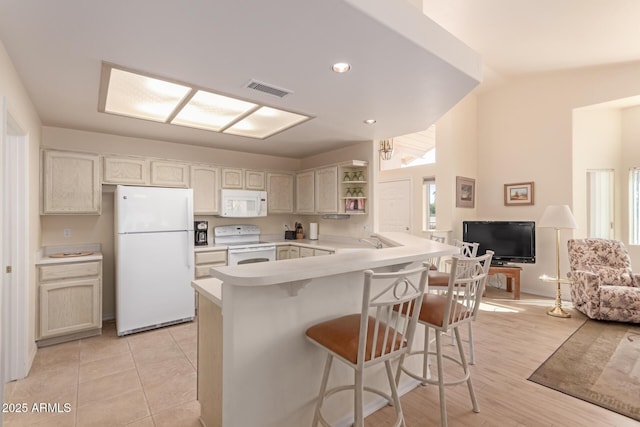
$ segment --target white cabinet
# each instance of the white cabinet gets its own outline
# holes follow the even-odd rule
[[[276,260],[290,259],[290,245],[284,245],[282,246],[277,246],[276,249]]]
[[[314,255],[314,249],[305,247],[300,247],[299,250],[299,254],[300,258],[309,257],[313,257]]]
[[[327,250],[321,249],[314,249],[314,256],[320,256],[334,254],[334,251]]]
[[[295,244],[287,245],[277,246],[277,260],[286,259],[291,259],[309,257],[327,255],[333,254],[334,251],[322,249],[315,249],[304,246],[299,246]]]
[[[247,190],[252,190],[265,191],[265,174],[263,171],[249,170],[245,170],[245,178],[244,180],[245,184],[244,188]]]
[[[51,344],[76,339],[82,336],[96,335],[101,333],[102,317],[102,261],[89,261],[87,262],[76,262],[42,265],[38,265],[39,299],[39,331],[38,335],[39,345]]]
[[[244,170],[237,168],[227,168],[223,167],[221,170],[221,174],[222,188],[227,189],[244,189]]]
[[[194,215],[213,215],[219,213],[219,168],[203,165],[191,165],[191,187],[193,190],[193,203]]]
[[[100,214],[102,197],[100,177],[100,159],[99,155],[51,150],[42,150],[42,177],[41,182],[42,214]]]
[[[293,213],[293,198],[294,178],[292,174],[278,173],[268,173],[267,175],[268,213]]]
[[[289,259],[295,259],[300,257],[300,247],[292,245],[291,244],[289,251]]]
[[[315,211],[320,214],[331,213],[338,213],[338,169],[336,165],[315,170]]]
[[[156,186],[179,187],[189,187],[189,165],[185,163],[174,162],[170,161],[152,160],[151,163],[151,175],[150,184]]]
[[[103,156],[103,174],[102,183],[107,184],[140,185],[149,185],[149,161],[144,158],[137,157]]]
[[[312,170],[299,173],[296,174],[296,196],[295,205],[296,207],[295,212],[301,214],[311,214],[315,213],[314,200],[314,195],[315,187],[314,183],[315,177],[315,171]]]
[[[210,270],[213,267],[227,265],[227,249],[213,249],[206,251],[199,251],[195,252],[195,278],[211,277]]]

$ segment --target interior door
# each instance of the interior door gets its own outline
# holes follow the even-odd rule
[[[377,195],[379,199],[378,208],[378,216],[379,220],[378,229],[382,232],[392,232],[401,231],[410,233],[412,230],[412,213],[413,209],[412,196],[412,179],[401,179],[399,180],[387,181],[378,183],[377,188]]]

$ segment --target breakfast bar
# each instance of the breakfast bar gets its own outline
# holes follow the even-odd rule
[[[199,299],[198,350],[198,399],[201,404],[201,419],[206,426],[269,426],[278,427],[310,425],[313,416],[314,402],[319,389],[325,355],[305,339],[305,330],[317,322],[361,311],[363,270],[390,271],[417,266],[427,258],[455,254],[458,248],[403,233],[380,233],[375,236],[388,247],[381,249],[363,249],[329,256],[295,259],[245,265],[211,268],[213,278],[193,281]],[[325,409],[328,418],[339,425],[348,425],[352,408],[352,398],[334,399]],[[336,384],[352,382],[353,371],[337,364],[329,381]],[[367,372],[366,384],[382,388],[386,383],[383,370]],[[386,401],[376,396],[366,396],[365,409],[368,414],[385,405]],[[405,393],[417,384],[404,378],[399,387],[400,393]]]

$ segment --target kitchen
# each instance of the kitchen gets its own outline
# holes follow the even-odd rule
[[[187,163],[234,167],[260,171],[275,171],[291,173],[341,162],[347,159],[363,160],[370,163],[374,161],[374,148],[372,142],[356,143],[347,147],[300,160],[288,158],[222,150],[90,132],[50,127],[43,127],[43,147],[58,150],[77,152],[165,159]],[[114,237],[114,207],[113,197],[114,185],[102,185],[101,215],[41,215],[42,246],[50,246],[95,243],[101,243],[103,257],[103,319],[115,318]],[[249,221],[210,215],[195,215],[195,221],[208,221],[210,239],[213,244],[213,229],[217,226],[250,223],[258,226],[262,234],[284,236],[285,224],[292,228],[296,222],[301,222],[308,233],[310,222],[318,223],[321,236],[351,237],[355,239],[369,236],[373,228],[372,215],[352,215],[346,220],[325,219],[320,215],[305,215],[290,213],[269,214],[265,217],[254,218]],[[370,207],[375,202],[371,193],[368,202]],[[106,152],[103,147],[109,147]]]

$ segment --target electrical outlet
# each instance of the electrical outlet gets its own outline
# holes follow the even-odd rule
[[[370,232],[371,231],[370,226],[369,224],[364,224],[363,226],[363,230],[366,232]]]
[[[70,238],[71,236],[71,230],[70,228],[66,228],[63,230],[63,234],[64,238]]]

